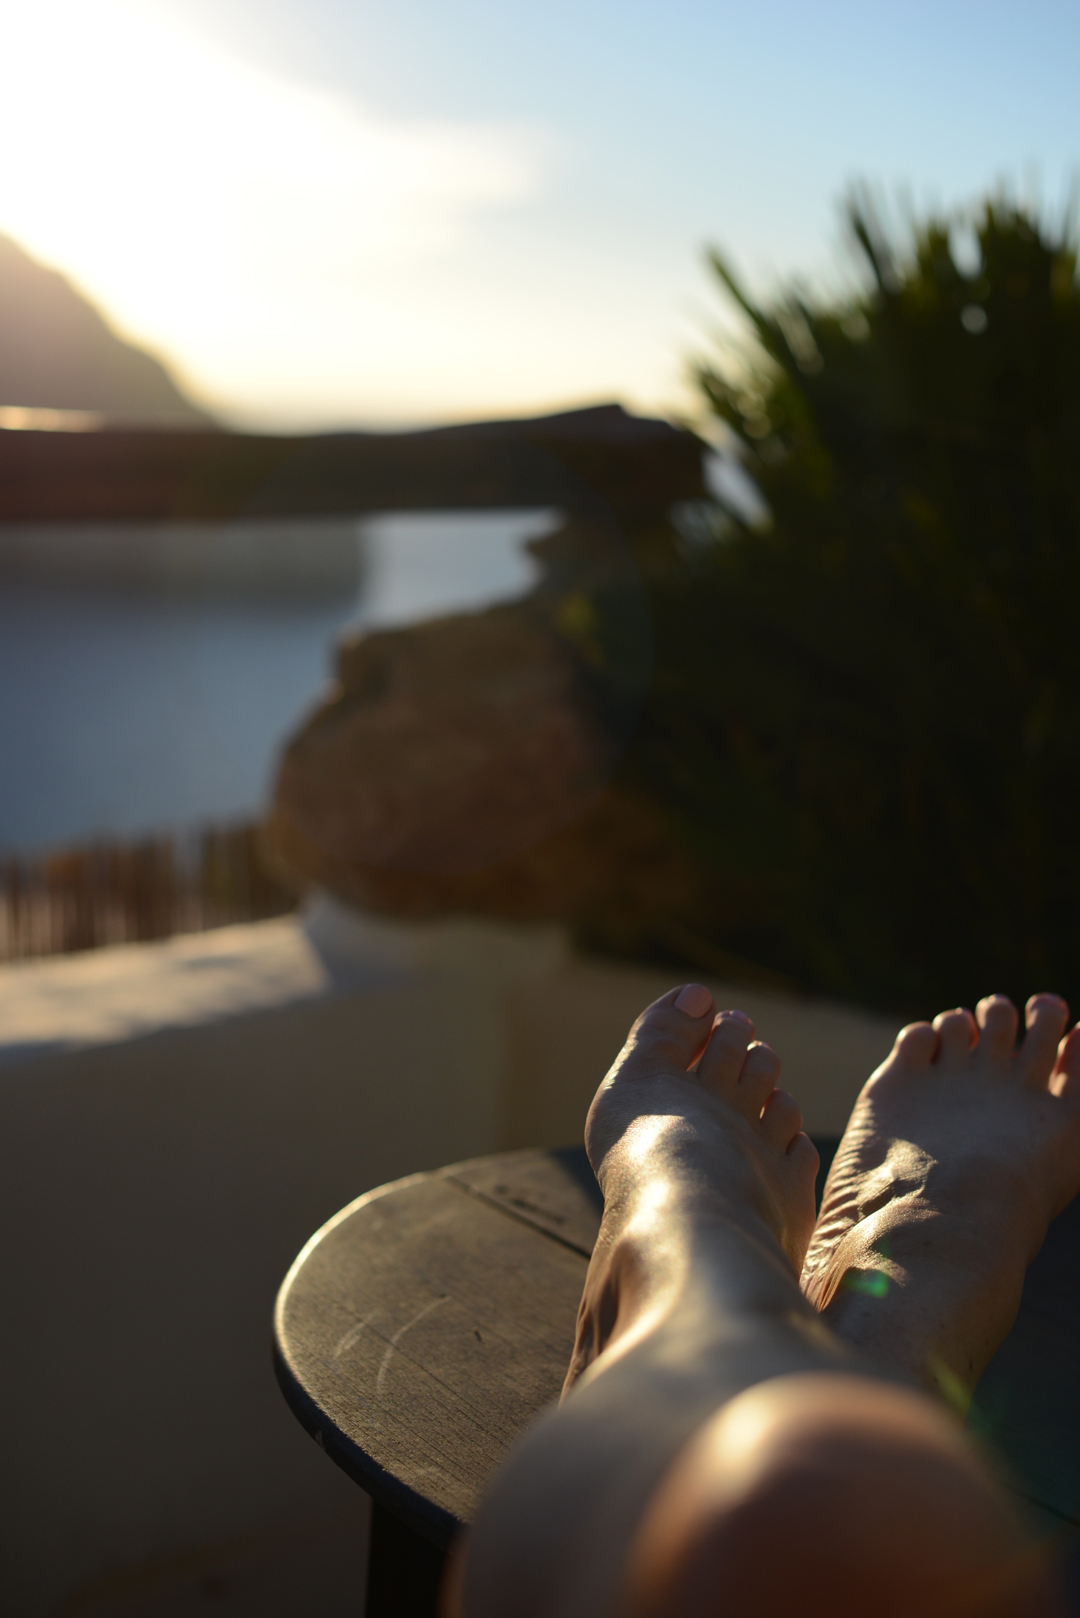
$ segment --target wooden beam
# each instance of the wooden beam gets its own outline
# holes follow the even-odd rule
[[[0,523],[155,521],[410,510],[555,505],[579,510],[597,506],[663,505],[704,495],[701,441],[662,422],[629,416],[616,405],[531,420],[477,424],[402,434],[348,433],[305,437],[244,434],[205,430],[0,431]]]

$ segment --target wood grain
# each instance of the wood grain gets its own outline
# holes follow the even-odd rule
[[[590,1255],[599,1230],[603,1209],[603,1198],[582,1147],[549,1151],[519,1151],[478,1158],[443,1169],[440,1173],[482,1200],[531,1225],[586,1257]]]
[[[364,1199],[324,1231],[286,1281],[278,1304],[276,1338],[278,1373],[293,1410],[333,1458],[376,1498],[437,1544],[446,1545],[460,1522],[469,1521],[488,1477],[535,1414],[558,1395],[569,1356],[586,1261],[580,1253],[472,1194],[449,1177],[424,1176]]]

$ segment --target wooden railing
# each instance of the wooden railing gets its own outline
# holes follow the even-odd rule
[[[300,438],[201,430],[169,431],[102,430],[93,432],[0,431],[0,523],[232,520],[242,517],[359,515],[371,511],[553,506],[578,511],[629,505],[656,507],[705,495],[701,441],[662,422],[630,416],[615,405],[526,420],[480,423],[409,433],[347,433]]]
[[[257,824],[244,824],[126,842],[106,841],[40,856],[0,858],[0,960],[47,956],[121,943],[143,941],[289,913],[297,905],[297,894],[284,887],[265,863]]]

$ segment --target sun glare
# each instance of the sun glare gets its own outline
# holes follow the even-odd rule
[[[0,136],[7,159],[0,170],[0,228],[40,258],[69,274],[124,331],[172,358],[204,397],[250,401],[262,387],[349,396],[343,367],[411,367],[431,333],[408,315],[400,278],[452,251],[478,209],[521,202],[534,190],[545,161],[540,141],[523,130],[391,121],[368,115],[349,101],[275,79],[121,0],[0,0],[5,46],[0,75]]]

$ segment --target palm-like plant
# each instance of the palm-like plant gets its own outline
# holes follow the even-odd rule
[[[736,436],[772,516],[762,527],[729,510],[719,537],[650,582],[657,666],[652,697],[626,769],[667,807],[708,873],[707,936],[716,946],[789,974],[806,986],[914,1013],[993,990],[1080,989],[1080,311],[1074,231],[1008,202],[985,203],[977,217],[978,264],[961,269],[953,244],[961,219],[934,219],[915,229],[911,252],[899,252],[864,199],[850,206],[850,227],[868,272],[864,290],[821,304],[790,292],[765,309],[752,303],[719,258],[715,270],[748,319],[756,353],[745,368],[701,367],[700,384],[712,408]]]

